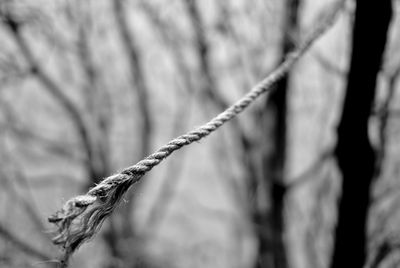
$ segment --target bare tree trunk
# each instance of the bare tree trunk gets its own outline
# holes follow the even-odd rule
[[[265,229],[261,233],[260,237],[259,261],[256,267],[267,267],[268,263],[276,268],[284,268],[288,267],[287,252],[284,239],[285,233],[284,210],[284,205],[287,189],[284,179],[284,173],[286,156],[287,132],[287,94],[289,86],[289,75],[286,75],[277,83],[276,88],[267,100],[265,106],[265,114],[266,138],[269,146],[263,157],[263,174],[267,191],[270,195],[270,206],[269,211],[265,211],[266,215],[259,218],[262,220],[260,228]],[[295,46],[294,42],[298,32],[298,12],[300,0],[287,0],[285,3],[285,13],[283,23],[282,51],[281,62]]]
[[[378,2],[358,0],[357,3],[353,33],[353,43],[350,67],[346,94],[344,102],[342,116],[337,130],[338,138],[335,154],[343,179],[341,199],[339,203],[338,220],[335,235],[335,243],[333,253],[332,268],[347,267],[362,268],[366,261],[366,230],[368,210],[370,205],[370,188],[374,175],[376,156],[368,137],[368,122],[375,95],[377,75],[381,67],[381,63],[386,41],[388,29],[392,14],[392,0],[386,0]]]

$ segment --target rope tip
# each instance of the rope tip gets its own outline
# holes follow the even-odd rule
[[[54,244],[61,246],[67,255],[71,254],[83,243],[89,239],[95,234],[109,214],[111,214],[123,195],[131,185],[133,181],[130,176],[118,174],[107,178],[100,184],[90,190],[87,194],[83,195],[77,196],[67,201],[61,209],[52,215],[48,217],[48,221],[56,225],[56,229],[52,240]]]

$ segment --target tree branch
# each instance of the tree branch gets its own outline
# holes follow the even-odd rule
[[[92,143],[87,125],[87,123],[78,107],[64,94],[61,88],[42,67],[38,61],[35,58],[31,49],[26,41],[23,37],[21,32],[22,28],[18,21],[14,19],[12,15],[3,10],[0,10],[0,16],[4,25],[8,27],[22,55],[26,61],[31,72],[51,95],[60,103],[62,108],[64,108],[70,118],[75,125],[77,131],[81,139],[90,164],[90,176],[96,176],[97,164],[94,156]]]

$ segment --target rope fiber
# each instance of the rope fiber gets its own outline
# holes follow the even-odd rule
[[[231,106],[205,124],[191,131],[172,140],[152,154],[135,164],[124,169],[120,172],[106,178],[97,185],[89,190],[86,194],[74,197],[67,201],[63,207],[53,215],[48,218],[49,221],[57,226],[56,234],[53,239],[54,244],[60,245],[65,249],[64,258],[60,261],[66,265],[71,254],[83,243],[92,237],[99,229],[104,221],[113,211],[121,200],[123,196],[132,185],[137,182],[148,172],[175,151],[207,136],[244,110],[255,100],[262,94],[271,90],[272,85],[285,75],[295,63],[310,47],[335,21],[339,12],[345,4],[344,0],[335,4],[328,16],[324,16],[323,21],[316,26],[315,30],[292,52],[288,54],[286,58],[273,72],[255,86],[243,97]]]

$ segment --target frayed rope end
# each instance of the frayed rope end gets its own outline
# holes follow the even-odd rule
[[[106,178],[101,183],[90,190],[87,194],[75,197],[67,201],[61,210],[58,211],[53,215],[48,218],[49,222],[55,224],[57,227],[53,241],[54,244],[59,245],[63,247],[66,255],[70,255],[83,243],[92,237],[98,231],[105,219],[113,211],[120,201],[122,197],[129,187],[141,177],[141,174],[117,174]]]

